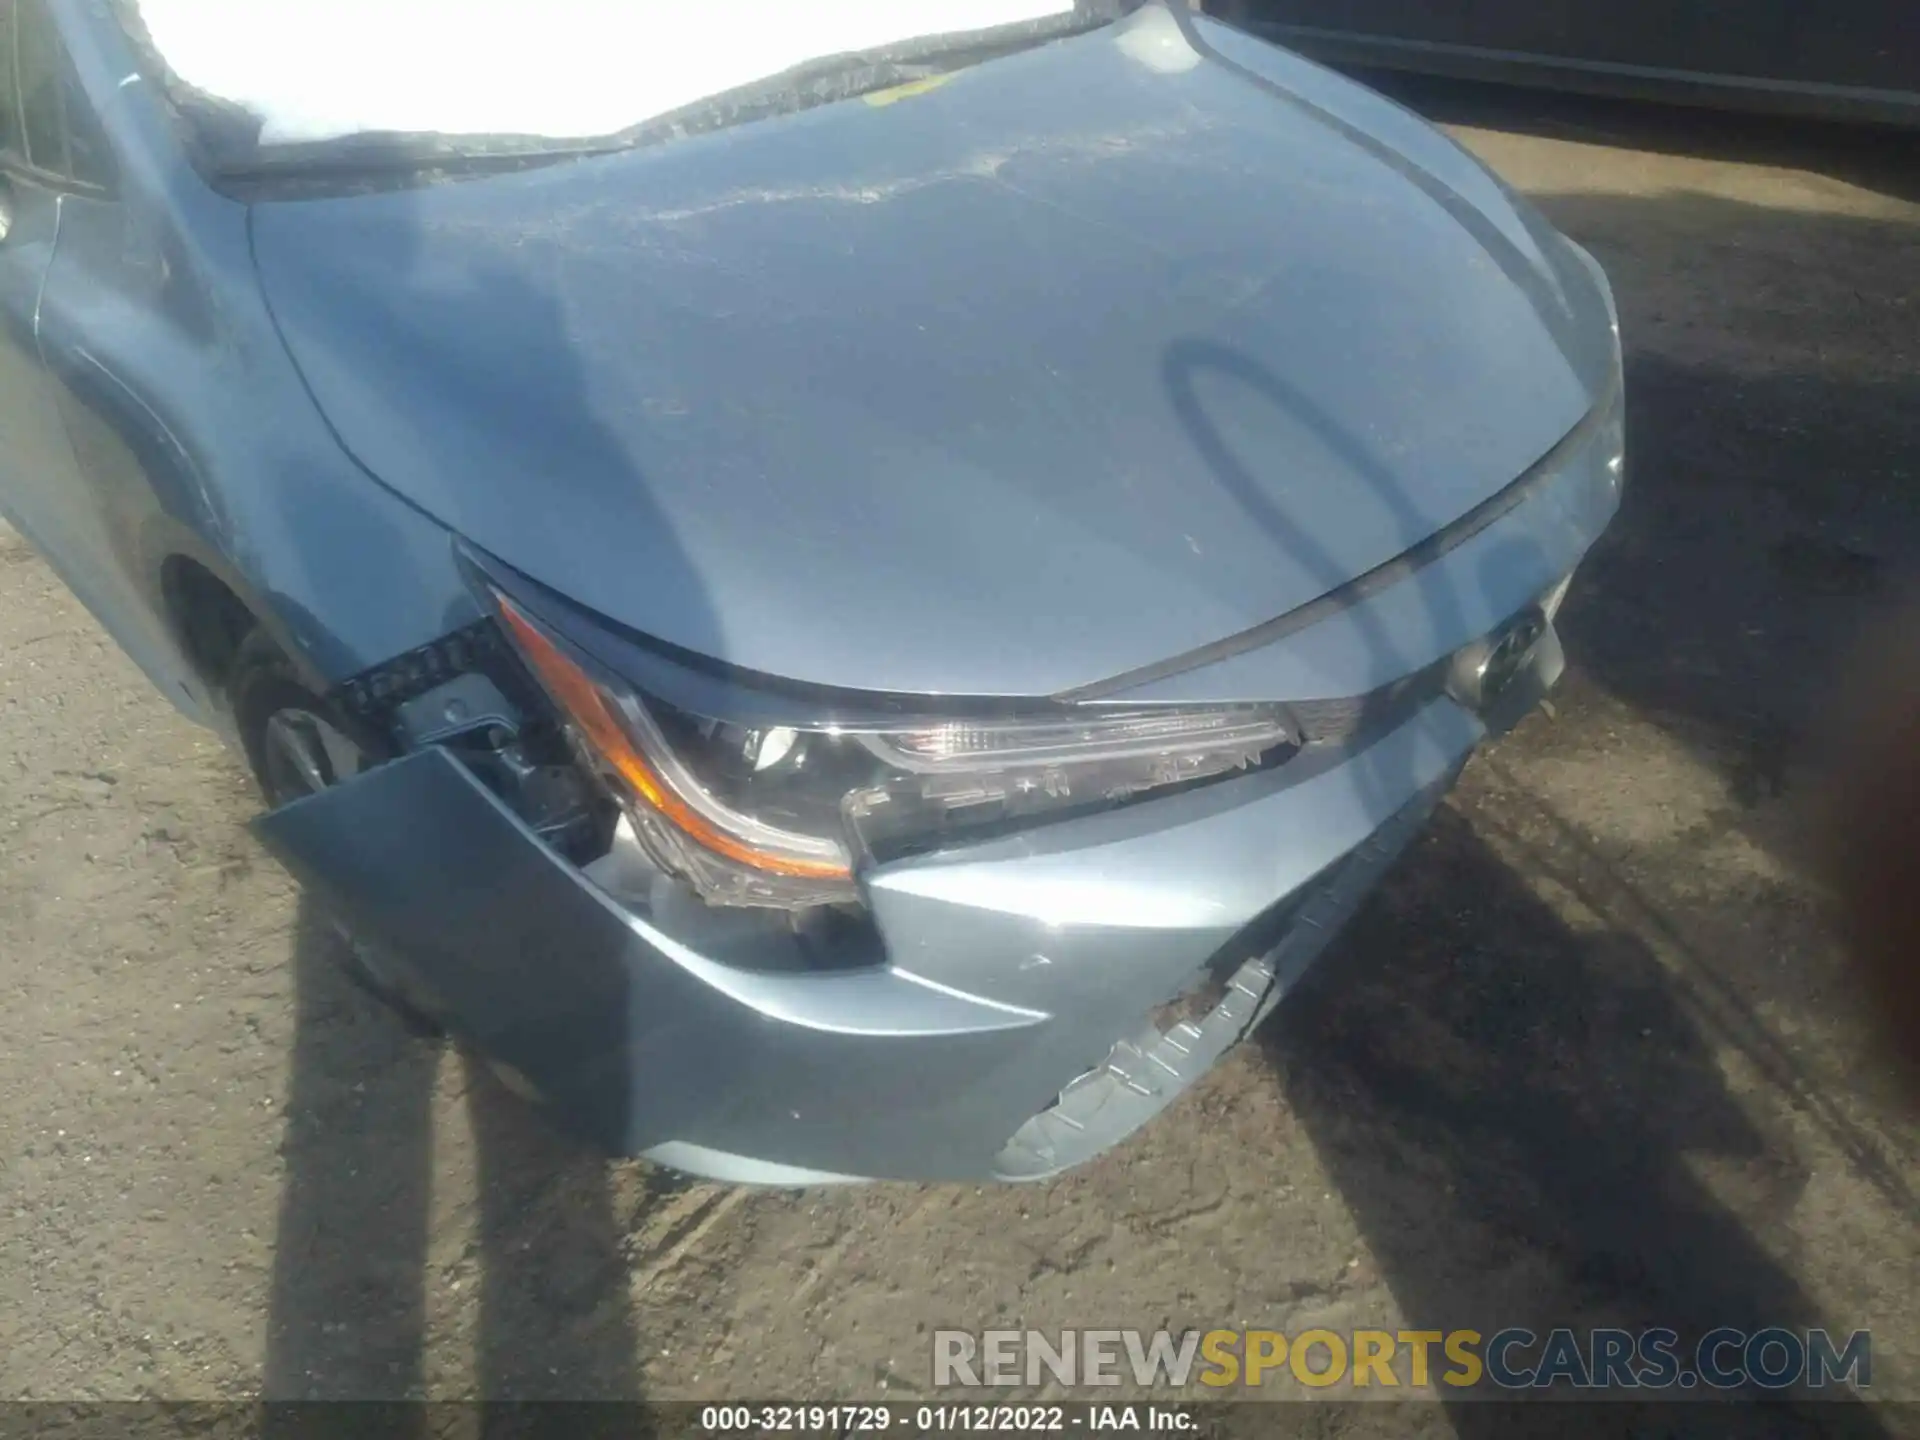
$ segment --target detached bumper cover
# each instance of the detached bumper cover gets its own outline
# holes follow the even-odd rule
[[[746,970],[699,953],[607,894],[552,850],[445,751],[426,749],[261,818],[256,831],[291,870],[444,1007],[455,1028],[537,1086],[562,1119],[602,1145],[730,1179],[783,1183],[858,1177],[1036,1178],[1103,1150],[1161,1108],[1267,1009],[1325,941],[1485,731],[1457,704],[1441,699],[1360,753],[1246,778],[874,872],[867,893],[891,963],[857,971],[792,973]],[[1380,839],[1297,923],[1273,956],[1247,955],[1273,977],[1203,1028],[1176,1076],[1143,1036],[1144,1015],[1179,993],[1244,930],[1378,835]],[[1138,1039],[1139,1075],[1115,1069],[1116,1043]]]

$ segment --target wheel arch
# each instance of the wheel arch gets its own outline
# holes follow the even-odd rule
[[[187,554],[169,554],[160,565],[160,593],[167,619],[194,674],[211,696],[223,691],[240,646],[250,631],[260,624],[260,617],[237,591],[207,566]]]

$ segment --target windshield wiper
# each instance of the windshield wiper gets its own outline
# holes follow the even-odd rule
[[[332,140],[283,145],[259,150],[243,158],[218,161],[214,167],[217,180],[239,184],[305,179],[320,183],[360,179],[376,185],[383,179],[393,182],[438,174],[454,177],[510,172],[567,160],[616,153],[632,147],[625,137],[572,140],[537,137],[445,137],[429,134],[375,132]]]

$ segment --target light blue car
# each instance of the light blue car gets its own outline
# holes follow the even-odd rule
[[[1104,0],[813,57],[586,139],[366,126],[307,134],[251,97],[216,94],[170,60],[157,0],[3,0],[0,503],[171,700],[237,742],[266,790],[259,835],[339,919],[371,984],[476,1046],[564,1122],[609,1147],[724,1180],[1045,1177],[1104,1151],[1166,1106],[1285,997],[1482,743],[1532,707],[1562,668],[1553,617],[1573,570],[1617,510],[1624,476],[1620,336],[1601,269],[1449,140],[1369,90],[1181,6]]]

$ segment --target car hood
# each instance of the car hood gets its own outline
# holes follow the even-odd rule
[[[831,686],[909,693],[1050,694],[1183,653],[1270,620],[1397,555],[1511,482],[1580,420],[1606,380],[1607,304],[1570,250],[1458,148],[1397,107],[1286,53],[1152,6],[1122,25],[973,67],[944,80],[620,153],[465,183],[253,206],[257,269],[291,354],[341,441],[377,479],[515,568],[645,635],[755,671]]]

